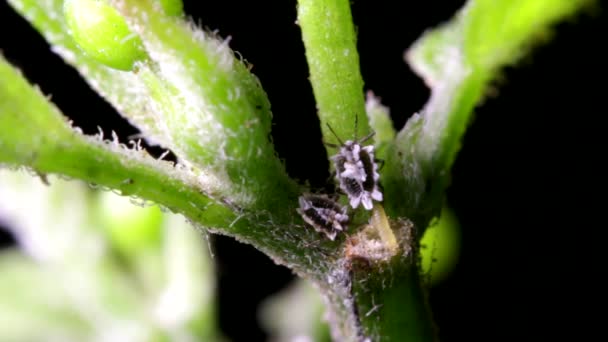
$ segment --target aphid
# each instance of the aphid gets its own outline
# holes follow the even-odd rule
[[[349,219],[346,209],[338,203],[326,195],[309,194],[305,194],[299,197],[299,207],[297,211],[307,223],[311,225],[316,231],[323,233],[331,240],[334,240],[337,233],[345,230]]]
[[[378,168],[374,154],[374,145],[360,146],[366,141],[370,139],[375,133],[373,132],[360,140],[355,139],[344,142],[340,139],[333,129],[328,124],[328,127],[341,145],[330,144],[326,142],[325,144],[332,147],[339,148],[339,152],[331,158],[334,163],[336,171],[336,179],[341,190],[348,196],[350,206],[355,209],[361,204],[367,210],[371,210],[373,206],[372,200],[382,201],[383,197],[382,193],[379,189],[378,184],[379,177]]]

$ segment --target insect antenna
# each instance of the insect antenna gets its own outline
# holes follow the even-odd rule
[[[359,142],[361,144],[365,142],[371,138],[375,135],[375,132],[372,132],[370,133],[366,136],[362,138]]]
[[[343,141],[342,141],[333,129],[329,124],[330,123],[326,123],[327,126],[331,132],[335,137],[338,141],[340,145],[344,145]],[[333,147],[340,147],[338,146],[330,143],[326,143],[328,146]]]
[[[360,144],[364,143],[375,135],[375,132],[371,132],[371,133],[364,137],[359,141],[358,139],[357,141],[358,129],[358,114],[356,114],[355,119],[355,124],[354,141],[358,142]]]
[[[358,113],[356,113],[355,118],[355,124],[354,137],[354,141],[357,141],[358,127]]]

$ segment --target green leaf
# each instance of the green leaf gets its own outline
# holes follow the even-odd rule
[[[467,61],[472,65],[488,71],[494,71],[498,68],[514,62],[525,53],[530,45],[545,38],[550,33],[548,29],[554,23],[572,14],[584,5],[592,2],[588,0],[516,0],[508,1],[478,0],[468,4],[464,11],[466,12],[466,25],[463,32],[465,39],[464,51]]]
[[[390,215],[411,217],[421,229],[441,210],[444,192],[449,182],[450,169],[460,148],[460,142],[469,123],[475,106],[482,100],[488,84],[494,80],[501,68],[517,61],[530,46],[545,37],[552,24],[571,14],[590,1],[584,0],[471,0],[451,21],[425,33],[406,53],[406,60],[432,90],[432,96],[421,112],[413,116],[399,133],[389,153],[382,177],[388,211]]]

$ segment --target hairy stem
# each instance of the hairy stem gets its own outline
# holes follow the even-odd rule
[[[232,236],[261,250],[278,263],[285,265],[304,275],[321,279],[337,253],[336,247],[339,242],[321,239],[313,229],[303,226],[289,201],[281,205],[286,209],[276,215],[271,211],[249,211],[238,207],[223,197],[210,197],[202,185],[210,181],[191,169],[183,167],[176,167],[170,163],[153,159],[145,151],[138,149],[128,149],[116,141],[106,142],[97,137],[85,137],[71,128],[58,110],[37,90],[30,86],[22,76],[4,60],[0,58],[0,164],[11,166],[25,166],[41,174],[54,173],[83,180],[110,189],[118,190],[124,195],[136,197],[154,202],[175,212],[182,214],[196,225],[215,232]]]
[[[298,0],[298,22],[301,28],[303,41],[305,46],[310,75],[310,79],[316,100],[324,141],[336,143],[336,139],[326,125],[330,124],[342,140],[347,140],[356,137],[361,138],[369,133],[370,129],[365,112],[365,104],[363,90],[363,82],[359,68],[359,56],[357,51],[355,31],[348,0]],[[333,149],[328,146],[328,153],[333,153]],[[355,121],[358,121],[357,130],[355,133]]]

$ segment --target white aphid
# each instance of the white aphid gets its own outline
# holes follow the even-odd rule
[[[350,206],[355,209],[361,204],[367,210],[371,210],[373,206],[373,200],[379,201],[383,201],[383,196],[378,186],[379,177],[378,168],[374,155],[374,145],[361,146],[361,144],[371,138],[374,134],[373,132],[360,140],[349,140],[343,143],[331,127],[327,125],[336,138],[340,142],[340,146],[326,143],[326,144],[333,147],[339,147],[339,152],[331,158],[334,163],[336,171],[336,178],[340,188],[348,197]]]

